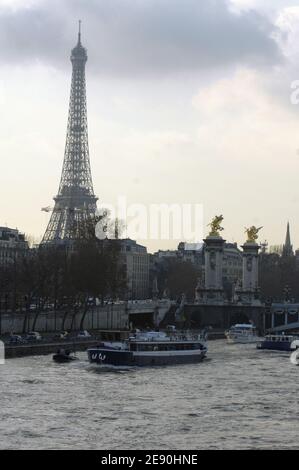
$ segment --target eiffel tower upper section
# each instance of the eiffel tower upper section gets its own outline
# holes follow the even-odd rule
[[[86,90],[85,67],[87,60],[87,52],[81,43],[81,21],[79,23],[78,43],[71,53],[72,71],[72,77],[67,132],[66,142],[63,166],[58,195],[54,198],[55,204],[42,243],[59,243],[77,239],[84,228],[84,224],[94,216],[96,211],[96,203],[97,199],[94,194],[91,174],[89,154],[87,117]]]

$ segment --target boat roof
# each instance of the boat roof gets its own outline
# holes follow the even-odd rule
[[[173,335],[169,336],[163,331],[148,331],[144,332],[138,331],[140,332],[136,332],[135,336],[129,336],[129,342],[140,343],[156,343],[154,344],[161,343],[191,343],[197,342],[202,340],[201,336],[197,333],[192,333],[188,332],[182,333],[177,332]]]
[[[280,334],[270,333],[265,336],[267,338],[271,337],[280,338],[292,338],[296,337],[296,335],[291,333],[289,334]]]
[[[154,345],[163,344],[176,344],[195,343],[202,342],[202,339],[198,338],[198,339],[191,340],[185,339],[187,340],[175,340],[177,339],[171,340],[166,340],[152,341],[142,340],[130,339],[129,343],[148,344],[156,344]]]

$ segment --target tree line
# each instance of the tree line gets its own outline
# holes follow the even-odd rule
[[[92,220],[86,225],[78,240],[72,243],[41,245],[15,257],[10,263],[0,266],[0,302],[1,312],[18,312],[26,314],[33,310],[37,313],[47,310],[59,310],[64,309],[66,313],[78,310],[83,311],[82,324],[85,315],[91,306],[97,301],[103,303],[105,299],[115,299],[123,295],[126,291],[126,271],[121,254],[121,241],[117,239],[98,239],[95,235],[96,220]]]
[[[295,256],[285,256],[277,251],[269,253],[261,253],[259,260],[259,276],[260,298],[262,302],[294,301],[299,302],[299,267]],[[184,293],[188,301],[192,302],[194,299],[195,288],[199,280],[203,278],[203,272],[204,266],[196,266],[190,262],[170,258],[161,263],[156,268],[155,274],[157,278],[159,289],[159,295],[162,296],[163,292],[170,296],[174,300]],[[227,300],[232,300],[233,285],[228,279],[224,279],[223,282],[224,293]]]

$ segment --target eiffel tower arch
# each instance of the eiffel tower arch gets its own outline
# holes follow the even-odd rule
[[[57,244],[70,242],[79,238],[85,225],[96,215],[96,208],[97,198],[94,193],[90,165],[88,137],[85,68],[87,60],[87,52],[81,43],[81,21],[79,24],[78,42],[71,54],[72,74],[71,88],[66,141],[62,173],[58,193],[54,199],[55,204],[41,244]]]

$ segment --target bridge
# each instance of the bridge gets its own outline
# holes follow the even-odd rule
[[[268,311],[265,312],[265,329],[272,333],[276,333],[290,331],[299,330],[299,303],[294,303],[286,302],[284,303],[273,303]]]

